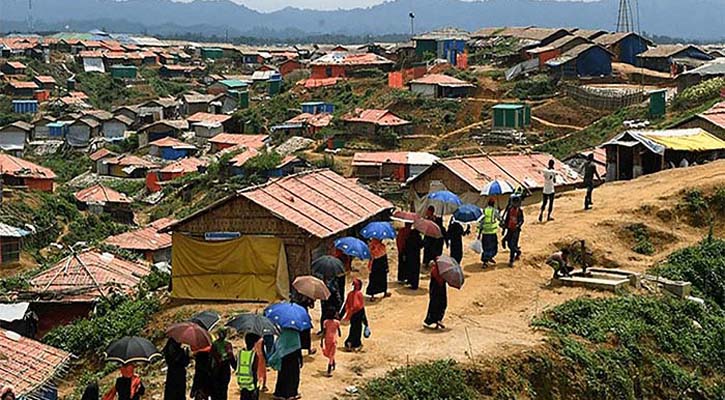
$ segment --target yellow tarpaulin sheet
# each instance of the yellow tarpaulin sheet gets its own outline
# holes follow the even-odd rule
[[[228,300],[273,301],[287,297],[289,292],[289,277],[285,249],[281,239],[269,237],[247,236],[227,241],[203,241],[194,239],[179,233],[174,233],[172,245],[172,297],[177,298],[204,300]]]
[[[705,151],[725,149],[725,142],[717,137],[701,129],[699,132],[693,135],[673,135],[669,136],[661,135],[650,135],[644,134],[643,136],[652,141],[666,147],[667,149],[679,151]]]

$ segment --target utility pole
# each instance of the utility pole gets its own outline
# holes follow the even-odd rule
[[[32,33],[33,31],[33,25],[32,6],[32,0],[28,0],[28,18],[27,25],[28,33]]]
[[[414,24],[415,16],[416,15],[412,12],[409,13],[411,32],[411,38],[415,35]]]

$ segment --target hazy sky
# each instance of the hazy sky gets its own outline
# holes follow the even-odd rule
[[[323,9],[328,10],[342,8],[347,9],[361,7],[365,7],[382,3],[386,0],[231,0],[237,3],[242,4],[253,9],[263,11],[271,11],[280,9],[289,6],[300,8]],[[413,4],[416,0],[406,0]],[[190,1],[188,0],[177,0],[180,1]]]

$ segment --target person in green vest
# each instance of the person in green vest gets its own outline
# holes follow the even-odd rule
[[[483,268],[487,267],[489,263],[495,264],[494,256],[496,256],[498,249],[497,233],[500,221],[500,215],[499,210],[495,208],[495,199],[491,197],[487,201],[487,206],[483,211],[483,216],[479,224],[478,238],[481,242],[482,246],[481,258]]]
[[[247,334],[245,337],[245,348],[239,351],[237,359],[237,366],[235,375],[240,391],[240,400],[259,400],[259,390],[257,376],[257,356],[254,350],[256,336]]]

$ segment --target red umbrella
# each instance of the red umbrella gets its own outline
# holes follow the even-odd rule
[[[313,276],[308,275],[306,276],[300,276],[295,279],[292,286],[301,294],[315,300],[327,300],[331,294],[325,283],[321,280]]]
[[[392,214],[391,219],[394,220],[407,223],[411,223],[421,218],[420,217],[419,215],[413,212],[401,211],[397,211]]]
[[[190,345],[192,352],[204,351],[208,351],[211,349],[212,339],[209,333],[199,325],[193,322],[182,322],[171,325],[166,331],[167,336],[175,340],[180,343]]]
[[[440,228],[437,224],[430,220],[420,218],[420,219],[415,220],[413,224],[413,228],[427,236],[435,238],[443,238],[442,232]]]
[[[464,280],[464,275],[461,267],[457,261],[449,256],[442,255],[436,258],[436,263],[438,267],[438,271],[442,278],[451,286],[459,290],[463,286]]]

